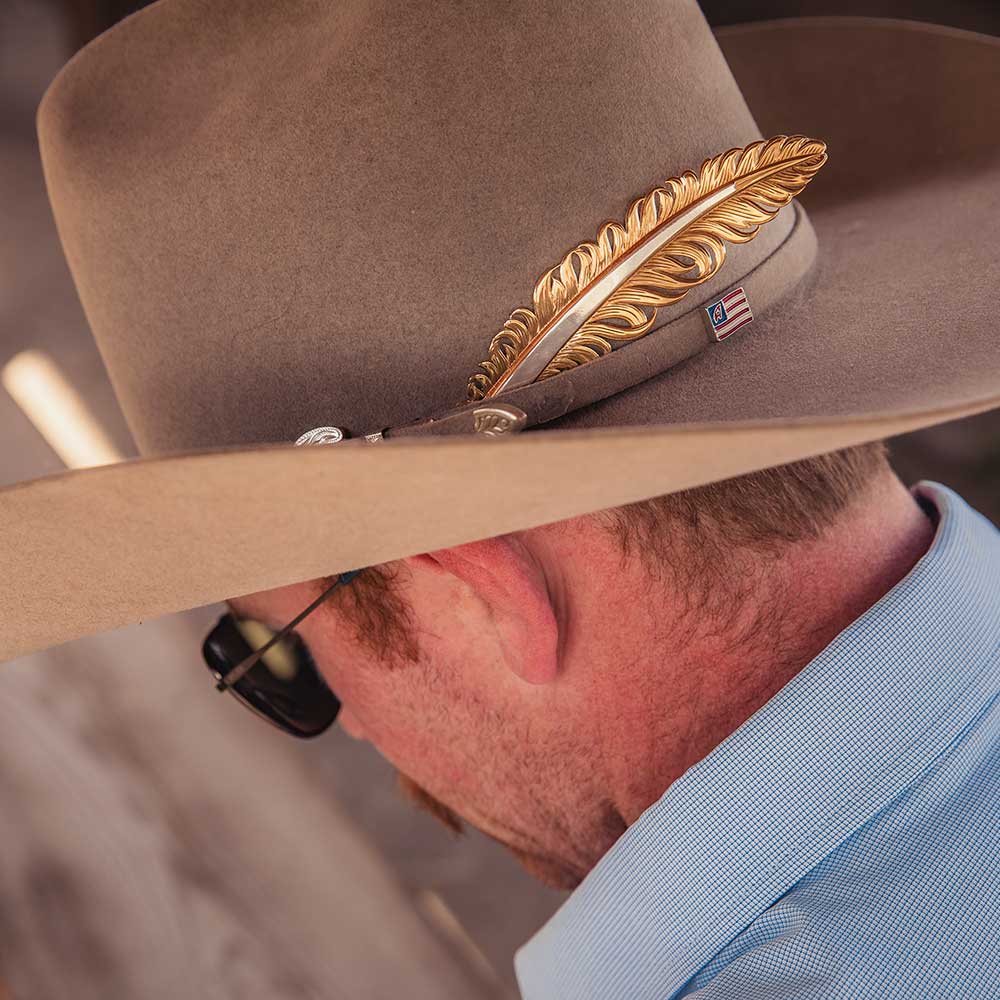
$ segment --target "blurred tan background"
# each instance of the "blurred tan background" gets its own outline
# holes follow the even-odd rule
[[[456,840],[398,795],[392,771],[366,744],[354,743],[336,728],[312,744],[289,740],[214,692],[200,660],[200,639],[222,609],[213,607],[76,642],[0,667],[0,1000],[199,998],[503,998],[516,996],[511,956],[564,898],[530,881],[500,847],[473,831]],[[34,130],[34,110],[47,83],[76,48],[140,4],[123,0],[4,0],[0,6],[0,367],[28,348],[46,352],[58,377],[80,395],[113,448],[135,454],[64,264],[45,196]],[[895,464],[906,483],[930,477],[953,487],[995,521],[1000,522],[1000,416],[993,414],[895,440]],[[704,5],[711,21],[725,23],[783,14],[864,13],[922,18],[997,33],[1000,13],[993,2],[782,3],[741,0]],[[30,408],[31,385],[19,395],[0,390],[0,486],[63,469]]]

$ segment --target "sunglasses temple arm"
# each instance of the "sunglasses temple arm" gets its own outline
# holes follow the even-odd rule
[[[334,591],[341,586],[350,582],[364,570],[352,570],[339,575],[336,580],[309,605],[262,646],[236,665],[217,682],[217,689],[222,690],[238,682],[261,658],[276,643],[280,640]]]

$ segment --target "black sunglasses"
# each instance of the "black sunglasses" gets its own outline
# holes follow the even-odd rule
[[[217,690],[229,692],[250,709],[285,732],[300,738],[314,737],[325,731],[335,720],[340,708],[340,701],[325,683],[302,638],[292,630],[339,587],[350,582],[362,571],[356,570],[342,574],[302,612],[277,633],[261,622],[250,619],[238,619],[231,613],[224,614],[202,644],[202,655],[216,682]]]

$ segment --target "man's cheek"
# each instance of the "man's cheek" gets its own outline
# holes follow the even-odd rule
[[[420,692],[395,671],[384,671],[374,674],[363,670],[324,672],[325,679],[342,703],[340,722],[350,735],[370,741],[390,760],[402,752],[429,752],[435,742],[429,733],[436,728],[431,719],[432,712],[419,699]]]
[[[389,706],[371,716],[363,716],[359,720],[366,737],[390,763],[436,795],[452,803],[460,802],[475,794],[480,769],[474,766],[468,743],[462,734],[449,728],[447,718],[419,709],[411,704],[406,712]]]

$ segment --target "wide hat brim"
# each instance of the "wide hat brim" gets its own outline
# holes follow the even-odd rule
[[[990,118],[1000,93],[1000,46],[995,39],[935,26],[854,18],[793,19],[722,30],[719,41],[764,135],[798,131],[827,140],[831,159],[805,201],[820,244],[816,264],[794,293],[721,346],[561,422],[508,439],[429,438],[304,448],[269,445],[148,458],[21,483],[0,491],[0,550],[6,554],[0,658],[9,658],[88,634],[231,597],[571,517],[971,415],[1000,405],[1000,342],[991,319],[995,271],[991,241],[1000,220],[1000,145]],[[629,428],[638,409],[649,426]]]

